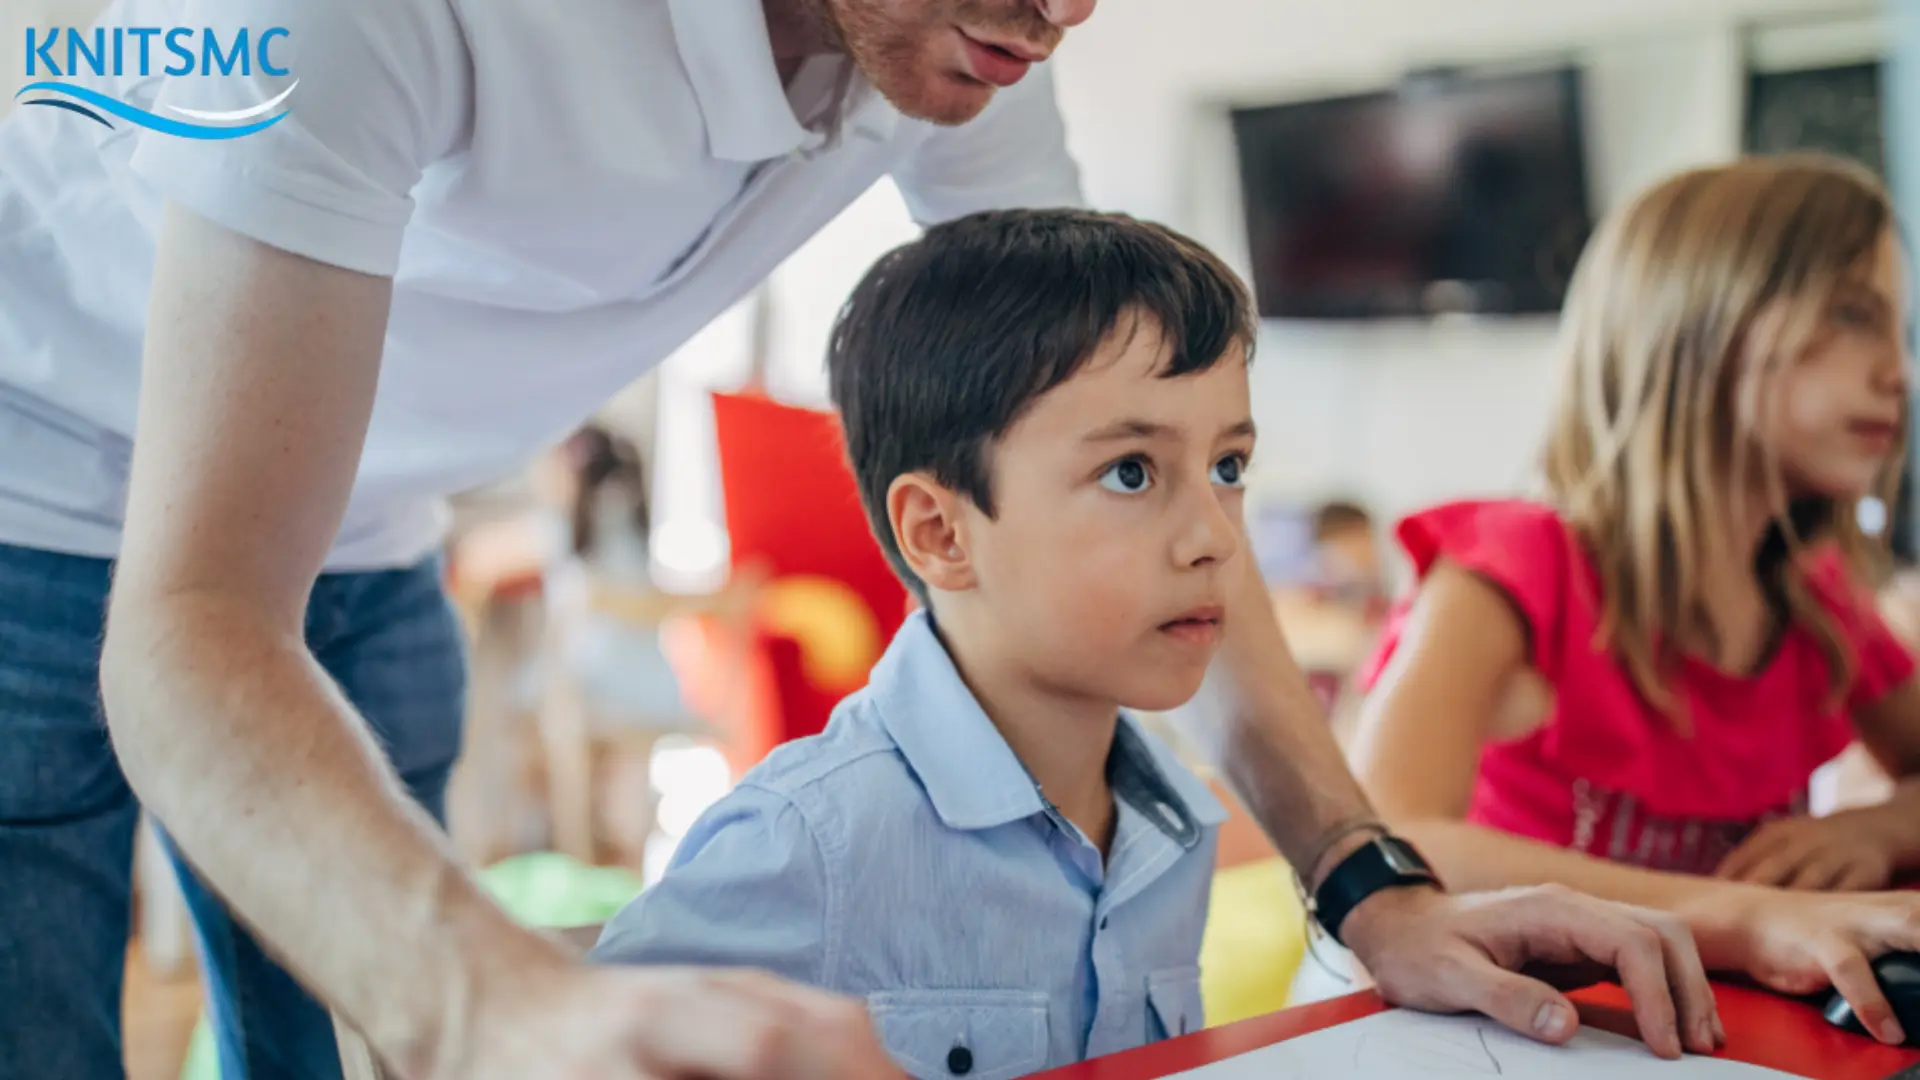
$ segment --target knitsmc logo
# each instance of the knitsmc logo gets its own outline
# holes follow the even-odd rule
[[[225,40],[213,28],[118,27],[83,30],[56,27],[44,33],[31,27],[26,30],[26,73],[30,81],[13,96],[23,104],[66,110],[112,129],[108,115],[167,135],[204,140],[235,139],[263,131],[286,117],[283,107],[298,84],[297,80],[278,95],[251,107],[229,111],[208,111],[168,105],[169,117],[128,103],[91,88],[62,80],[83,75],[146,78],[161,74],[172,77],[252,76],[256,69],[265,76],[286,77],[290,71],[274,62],[275,48],[291,35],[283,26],[254,31],[242,27]]]

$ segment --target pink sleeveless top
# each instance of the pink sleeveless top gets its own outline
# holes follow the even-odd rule
[[[1858,673],[1844,709],[1826,710],[1828,668],[1810,631],[1790,625],[1762,671],[1738,678],[1691,657],[1681,660],[1675,676],[1695,732],[1689,738],[1642,698],[1609,652],[1593,646],[1601,615],[1598,575],[1581,544],[1553,510],[1521,501],[1450,503],[1407,517],[1396,533],[1421,578],[1442,557],[1480,576],[1506,593],[1527,625],[1531,665],[1552,686],[1554,702],[1543,726],[1522,738],[1488,745],[1483,752],[1467,820],[1604,858],[1659,869],[1706,875],[1759,824],[1805,811],[1809,778],[1852,741],[1851,711],[1872,702],[1914,675],[1914,659],[1878,616],[1871,596],[1852,581],[1836,551],[1815,552],[1806,560],[1808,583],[1834,616],[1856,658]],[[1359,674],[1362,686],[1370,687],[1398,643],[1410,598],[1395,606],[1375,655]]]

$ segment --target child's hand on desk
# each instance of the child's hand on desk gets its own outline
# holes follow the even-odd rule
[[[1896,827],[1912,828],[1891,820],[1883,808],[1876,807],[1844,812],[1823,818],[1802,817],[1773,821],[1758,829],[1722,862],[1715,873],[1724,879],[1791,889],[1854,892],[1884,889],[1892,883],[1898,852],[1903,848]]]
[[[1738,968],[1775,992],[1805,996],[1832,987],[1848,1000],[1861,1022],[1882,1041],[1898,1046],[1905,1037],[1869,963],[1885,953],[1920,951],[1920,894],[1882,893],[1871,895],[1814,895],[1756,888],[1740,890],[1740,899],[1717,898],[1708,926],[1696,928],[1703,940],[1709,935],[1733,942]]]

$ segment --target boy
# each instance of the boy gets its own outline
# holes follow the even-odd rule
[[[602,961],[753,966],[866,999],[887,1050],[915,1077],[1010,1078],[1201,1028],[1197,961],[1222,805],[1121,709],[1168,710],[1195,694],[1220,636],[1232,574],[1245,572],[1240,476],[1253,450],[1247,375],[1251,305],[1230,271],[1195,244],[1155,225],[1076,211],[988,213],[938,227],[881,260],[855,292],[832,338],[829,372],[864,504],[887,556],[921,602],[861,691],[841,704],[825,734],[779,749],[691,831],[665,878],[610,923],[594,955]]]

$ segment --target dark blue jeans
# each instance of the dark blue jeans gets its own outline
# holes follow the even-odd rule
[[[132,852],[138,806],[113,753],[98,697],[98,661],[111,568],[110,562],[0,546],[0,1080],[112,1080],[123,1076],[120,1014],[124,959],[129,935]],[[317,659],[369,722],[417,800],[440,818],[448,775],[458,753],[466,664],[460,630],[431,561],[412,569],[322,576],[310,596],[305,636]],[[174,861],[192,911],[224,1080],[337,1079],[340,1075],[330,1018],[255,942],[175,854]]]

